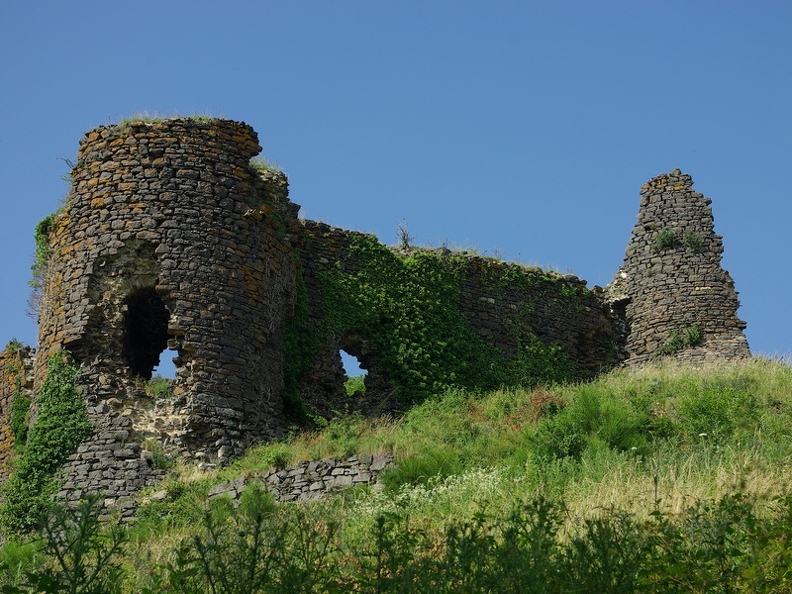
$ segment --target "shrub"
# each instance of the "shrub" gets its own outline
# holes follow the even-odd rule
[[[670,229],[665,228],[656,234],[655,241],[652,246],[654,251],[660,251],[677,247],[681,245],[682,243],[678,236]]]
[[[98,495],[92,495],[73,509],[56,506],[50,508],[41,533],[38,537],[41,551],[50,561],[37,568],[26,572],[22,588],[9,589],[3,588],[2,592],[67,592],[73,594],[112,594],[121,592],[121,578],[122,572],[120,555],[123,550],[127,534],[122,526],[104,527],[98,518],[100,499]]]

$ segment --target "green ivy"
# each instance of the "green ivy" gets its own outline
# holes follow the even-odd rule
[[[36,225],[34,235],[35,243],[34,262],[31,267],[33,275],[30,285],[35,288],[39,287],[41,283],[41,275],[51,251],[49,243],[49,236],[53,229],[55,220],[61,211],[59,210],[44,218]]]
[[[453,385],[481,391],[503,385],[527,384],[568,379],[574,374],[574,366],[561,347],[545,345],[534,336],[516,337],[521,346],[516,357],[508,360],[496,347],[481,340],[459,309],[460,289],[469,269],[470,261],[460,256],[417,251],[406,257],[397,255],[370,235],[354,234],[348,261],[354,264],[354,270],[348,270],[340,263],[319,275],[325,316],[319,324],[310,325],[300,321],[299,310],[287,339],[288,375],[296,393],[296,382],[308,369],[318,348],[328,337],[355,334],[365,336],[376,355],[379,369],[395,386],[400,400],[405,406],[416,403]],[[493,277],[493,283],[509,282],[508,276],[524,277],[507,267],[502,269],[505,280]],[[541,274],[534,282],[550,283],[550,277]]]
[[[25,444],[27,438],[29,418],[29,414],[31,403],[30,398],[25,395],[22,390],[21,377],[17,377],[15,381],[15,389],[13,395],[11,410],[10,428],[14,438],[15,447],[20,448]]]
[[[308,311],[308,295],[302,269],[297,270],[294,303],[294,316],[285,333],[284,340],[285,364],[284,411],[288,419],[297,422],[304,422],[307,417],[307,412],[299,396],[299,382],[310,370],[312,362],[319,347],[319,343],[316,334],[309,326],[307,317]]]
[[[27,446],[12,475],[2,488],[3,503],[0,507],[0,526],[14,532],[29,530],[40,522],[58,486],[54,478],[55,474],[82,441],[90,435],[93,427],[88,417],[84,400],[76,386],[78,369],[65,361],[65,353],[60,352],[49,359],[47,376],[36,397],[37,413],[36,421],[29,431]]]

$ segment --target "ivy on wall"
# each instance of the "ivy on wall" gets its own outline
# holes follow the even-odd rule
[[[469,271],[470,260],[461,256],[416,251],[406,257],[398,255],[369,235],[354,233],[346,268],[341,261],[319,275],[324,316],[319,324],[309,325],[296,316],[291,334],[302,347],[302,351],[286,346],[292,380],[287,372],[287,386],[308,371],[319,345],[331,338],[354,334],[365,338],[375,356],[379,370],[397,389],[399,398],[403,405],[413,404],[450,386],[458,386],[476,390],[490,389],[502,385],[532,384],[569,379],[575,375],[575,367],[562,347],[544,344],[533,335],[517,336],[518,354],[509,359],[493,345],[483,342],[459,309],[461,286]]]
[[[35,423],[29,430],[27,445],[10,478],[3,486],[0,495],[4,500],[0,509],[0,526],[8,531],[19,532],[31,529],[40,521],[58,486],[53,476],[83,440],[89,436],[92,430],[92,425],[88,417],[84,400],[76,386],[77,368],[67,362],[65,353],[60,352],[49,359],[47,376],[36,398],[37,416]]]

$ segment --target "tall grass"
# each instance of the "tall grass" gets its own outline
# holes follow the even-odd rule
[[[449,389],[396,418],[366,419],[353,415],[334,420],[322,429],[252,449],[245,457],[222,471],[200,472],[192,467],[178,465],[152,501],[142,504],[138,524],[130,530],[123,559],[127,591],[244,591],[210,585],[221,561],[236,566],[251,554],[272,568],[261,591],[418,591],[451,592],[520,591],[515,576],[545,580],[546,591],[659,592],[791,591],[784,581],[792,566],[786,544],[792,536],[792,471],[792,369],[782,361],[756,359],[695,369],[671,364],[612,372],[588,383],[502,390],[479,394]],[[248,511],[218,510],[205,504],[211,483],[262,472],[300,460],[384,451],[392,452],[398,465],[382,476],[383,489],[359,489],[306,506],[272,505],[254,495]],[[249,523],[263,523],[268,538],[301,561],[272,557]],[[282,576],[283,567],[305,576],[301,587]],[[21,545],[13,549],[18,569]]]

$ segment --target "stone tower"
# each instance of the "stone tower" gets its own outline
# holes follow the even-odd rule
[[[731,276],[721,267],[722,237],[715,234],[710,199],[694,190],[691,177],[677,170],[655,177],[642,187],[638,221],[633,229],[624,262],[609,289],[614,308],[623,313],[627,323],[627,362],[638,363],[663,355],[692,360],[749,357],[748,345],[742,330],[747,326],[736,315],[739,304]]]
[[[283,429],[283,361],[282,332],[292,312],[295,278],[294,251],[297,206],[288,202],[286,177],[278,172],[252,166],[251,159],[261,151],[253,128],[235,121],[181,118],[154,122],[139,121],[94,129],[81,140],[70,196],[63,210],[52,221],[49,236],[50,255],[43,273],[36,378],[40,384],[50,355],[65,348],[81,367],[80,382],[97,428],[94,437],[106,451],[107,430],[121,431],[125,448],[151,437],[170,451],[212,460],[228,460],[253,440],[278,435]],[[142,389],[166,347],[175,355],[176,377],[169,388],[174,398],[154,399]],[[75,465],[85,461],[91,448],[90,439],[76,456]]]

